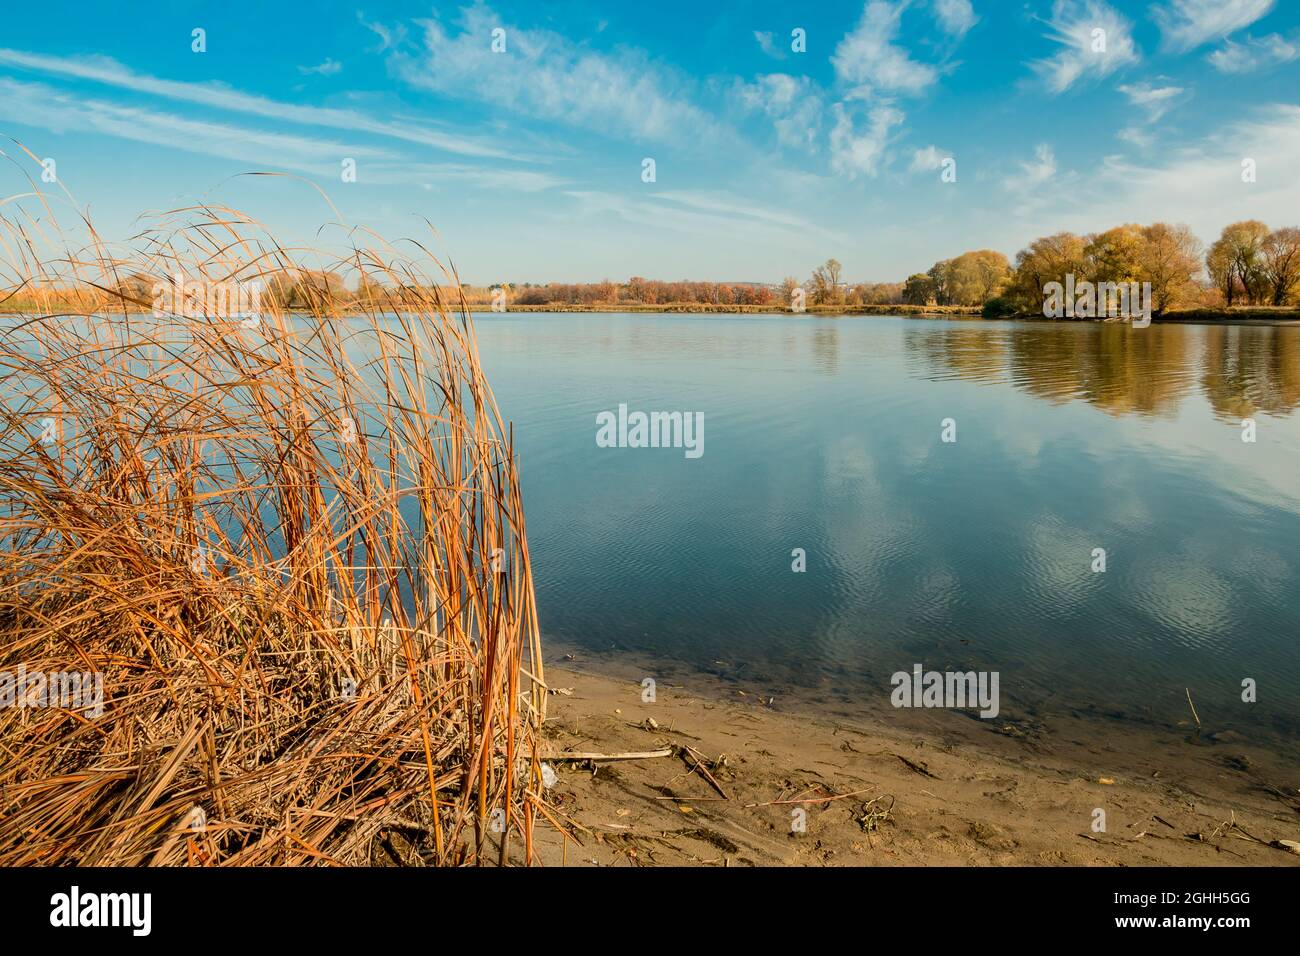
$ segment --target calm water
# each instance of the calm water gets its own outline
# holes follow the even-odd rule
[[[555,645],[624,652],[690,665],[758,686],[806,688],[864,708],[888,705],[889,675],[919,662],[928,668],[998,670],[1004,716],[1068,709],[1165,724],[1188,718],[1185,688],[1191,688],[1206,727],[1230,728],[1289,747],[1300,724],[1300,417],[1300,328],[1011,323],[856,317],[487,314],[475,317],[480,349],[503,414],[515,422],[543,632]],[[622,403],[634,410],[703,412],[705,454],[692,461],[679,449],[599,448],[595,415]],[[1259,681],[1259,703],[1241,704],[1241,680]],[[1243,443],[1241,420],[1255,418],[1258,441]],[[957,442],[941,442],[941,420],[955,419]],[[791,572],[794,548],[806,549],[807,572]],[[1093,548],[1106,549],[1107,571],[1092,573]]]

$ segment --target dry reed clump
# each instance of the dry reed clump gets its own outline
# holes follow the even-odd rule
[[[117,252],[89,233],[84,249],[50,252],[48,229],[28,215],[0,219],[0,297],[19,294],[54,307],[4,318],[0,353],[0,673],[30,675],[0,710],[0,865],[272,864],[531,861],[533,821],[542,804],[536,736],[544,705],[536,612],[514,452],[481,369],[471,324],[420,270],[426,254],[408,259],[380,241],[313,270],[369,283],[362,311],[345,311],[326,293],[290,314],[267,295],[258,314],[227,314],[197,293],[214,285],[278,281],[317,254],[280,248],[254,221],[226,207],[201,206],[166,214]],[[39,700],[30,674],[102,674],[102,714],[83,700]],[[188,292],[158,315],[140,294],[171,288],[178,275]]]

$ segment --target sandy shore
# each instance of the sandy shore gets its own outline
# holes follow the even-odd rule
[[[1298,865],[1300,856],[1273,841],[1300,839],[1300,782],[1294,765],[1234,738],[1171,729],[1170,734],[1134,740],[1064,720],[1030,729],[944,712],[898,711],[899,719],[864,722],[790,711],[766,697],[701,677],[682,684],[658,683],[654,703],[644,703],[639,681],[587,672],[580,661],[546,668],[552,692],[544,735],[553,753],[673,750],[670,756],[614,761],[551,760],[556,776],[545,797],[572,825],[573,841],[543,824],[535,836],[542,863],[549,865],[1179,865]],[[1094,828],[1104,810],[1105,830]]]

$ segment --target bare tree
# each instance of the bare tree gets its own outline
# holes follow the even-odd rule
[[[1283,306],[1300,280],[1300,229],[1289,227],[1276,230],[1268,235],[1262,246],[1263,273],[1270,289],[1272,306]]]

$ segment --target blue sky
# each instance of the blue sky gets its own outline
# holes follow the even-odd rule
[[[241,3],[21,4],[6,11],[0,41],[0,132],[57,163],[58,176],[107,237],[128,237],[139,215],[201,198],[235,205],[267,223],[283,240],[319,242],[316,230],[334,216],[314,188],[291,179],[230,178],[239,172],[277,170],[303,177],[324,189],[347,222],[392,238],[427,235],[426,218],[437,227],[442,251],[471,283],[653,278],[779,281],[835,256],[853,281],[892,281],[970,248],[996,248],[1011,256],[1033,237],[1066,228],[1084,232],[1128,221],[1181,220],[1208,241],[1229,221],[1256,216],[1277,227],[1300,221],[1300,4],[1287,0],[1163,0],[1155,4],[1090,0],[873,0],[800,6],[786,2],[704,3],[323,3],[291,10]],[[5,165],[0,197],[28,188],[18,170]],[[956,159],[957,182],[941,182],[943,158]],[[341,181],[342,160],[356,161],[356,182]],[[194,28],[206,30],[206,53],[192,51]],[[1241,182],[1245,157],[1258,166],[1255,183]],[[655,159],[655,183],[642,182],[645,158]],[[794,29],[805,31],[806,52],[791,50]],[[505,52],[491,50],[497,28],[505,30]],[[1105,51],[1094,50],[1097,29],[1105,30]]]

